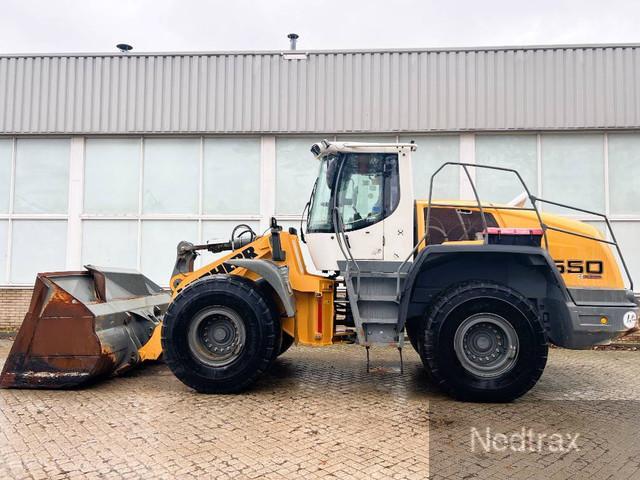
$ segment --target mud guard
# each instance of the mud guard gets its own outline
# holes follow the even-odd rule
[[[284,266],[279,266],[269,260],[255,259],[232,259],[225,262],[236,267],[247,269],[261,276],[275,291],[282,302],[288,317],[294,317],[296,310],[295,299],[288,277],[288,267]]]

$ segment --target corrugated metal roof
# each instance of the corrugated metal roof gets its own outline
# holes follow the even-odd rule
[[[307,52],[307,60],[286,60],[280,52],[240,52],[115,55],[0,55],[0,133],[85,133],[108,134],[135,133],[219,133],[398,132],[525,129],[634,128],[640,127],[640,46],[633,45],[514,47],[467,49]]]

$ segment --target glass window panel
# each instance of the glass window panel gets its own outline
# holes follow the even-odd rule
[[[70,139],[18,139],[16,143],[16,161],[14,207],[15,213],[66,213],[68,201],[68,181],[70,150]]]
[[[258,236],[262,233],[259,228],[259,221],[245,221],[235,220],[233,221],[204,221],[202,225],[202,236],[203,242],[213,243],[229,241],[234,227],[240,224],[248,224]],[[220,257],[225,255],[230,252],[223,252],[216,254],[209,252],[202,252],[196,262],[196,269],[211,262]]]
[[[636,283],[634,286],[635,291],[639,290],[638,285],[640,285],[640,249],[638,249],[638,238],[640,238],[640,222],[624,221],[626,222],[612,222],[612,227],[632,277]],[[623,278],[626,283],[627,279],[623,272]]]
[[[57,271],[64,270],[66,263],[67,222],[56,220],[14,220],[12,228],[11,277],[11,283],[33,284],[37,272]]]
[[[400,142],[407,143],[414,139],[418,149],[412,153],[414,193],[416,199],[428,200],[429,194],[429,184],[431,176],[443,163],[451,161],[456,162],[460,161],[459,146],[459,136],[412,136],[408,137],[400,137]],[[434,181],[434,187],[433,200],[454,200],[459,198],[459,167],[448,166],[438,174]]]
[[[604,173],[603,134],[544,134],[542,138],[542,196],[546,199],[600,212],[604,211]],[[542,204],[543,208],[550,211],[560,211],[552,206]]]
[[[476,135],[475,139],[476,149],[476,163],[516,169],[520,174],[530,190],[533,194],[537,194],[537,135]],[[516,175],[511,173],[482,169],[476,169],[476,182],[480,198],[484,201],[491,201],[501,203],[507,203],[521,194],[524,190]]]
[[[7,251],[8,231],[8,221],[0,221],[0,284],[7,282],[6,273],[6,267],[8,259],[7,257],[8,253]]]
[[[143,221],[142,226],[141,251],[141,272],[148,276],[157,283],[164,286],[169,284],[176,257],[176,247],[180,241],[184,240],[194,243],[198,242],[198,234],[197,222],[175,220],[173,221]]]
[[[0,139],[0,213],[8,213],[9,209],[10,188],[11,180],[12,145],[13,141],[10,139]]]
[[[610,208],[611,214],[627,215],[634,214],[640,214],[640,134],[610,133],[608,137],[608,149]]]
[[[86,139],[84,211],[88,213],[105,214],[137,214],[138,207],[140,149],[140,139],[126,138],[122,139]]]
[[[194,138],[155,138],[144,140],[144,173],[143,212],[148,213],[198,213],[199,169],[200,139]]]
[[[137,242],[138,226],[137,221],[87,220],[82,223],[83,232],[82,259],[83,264],[91,264],[99,266],[105,266],[123,268],[137,268]]]
[[[256,138],[245,139],[241,138],[207,138],[204,142],[204,189],[203,208],[205,214],[250,214],[259,213],[260,191],[260,140]]]
[[[276,213],[281,214],[294,214],[301,215],[304,207],[309,199],[316,177],[319,163],[310,152],[310,147],[320,139],[316,138],[279,138],[276,141]]]

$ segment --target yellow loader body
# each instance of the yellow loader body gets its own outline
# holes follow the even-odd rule
[[[340,341],[342,337],[335,337],[334,326],[334,297],[335,281],[326,277],[312,274],[308,272],[302,255],[299,236],[283,231],[280,235],[284,250],[289,254],[286,261],[276,263],[288,266],[291,286],[296,299],[297,310],[295,316],[283,318],[282,327],[298,344],[317,346],[331,345],[335,340]],[[608,245],[581,237],[548,230],[549,251],[556,263],[567,286],[576,287],[624,289],[624,282],[614,254]],[[225,255],[215,261],[188,274],[178,274],[171,279],[173,297],[193,282],[212,274],[227,273],[256,280],[260,277],[250,270],[225,265],[226,261],[236,258],[250,258],[271,259],[270,236],[258,237],[253,243]],[[495,209],[490,204],[483,206],[485,214],[492,214],[501,228],[539,228],[539,223],[535,213],[528,211]],[[542,213],[544,223],[589,237],[603,238],[600,231],[592,225],[557,215]],[[157,358],[161,355],[160,334],[161,325],[159,325],[148,343],[141,348],[141,354],[146,358]],[[425,214],[428,204],[427,200],[417,200],[415,224],[417,237],[422,238],[425,232]],[[477,204],[467,201],[448,201],[443,203],[457,206],[449,207],[477,211]],[[594,267],[593,273],[577,270],[586,268],[587,262],[600,262],[604,268]],[[453,245],[463,243],[482,244],[484,240],[444,242]],[[424,242],[418,249],[425,248]]]

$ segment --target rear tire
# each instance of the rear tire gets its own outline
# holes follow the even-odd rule
[[[421,343],[419,334],[420,328],[420,323],[413,318],[406,321],[405,327],[406,332],[411,345],[418,354],[421,355],[420,350]]]
[[[421,334],[422,350],[421,358],[430,377],[445,391],[458,400],[482,402],[509,402],[523,395],[535,385],[545,368],[548,352],[548,344],[537,310],[526,298],[508,287],[489,282],[469,282],[457,286],[444,293],[429,310],[424,320]]]
[[[248,388],[270,365],[280,350],[280,321],[258,287],[251,280],[231,275],[215,275],[195,282],[182,291],[171,303],[163,320],[162,335],[162,345],[166,363],[179,380],[199,392],[206,393],[233,393]]]
[[[282,341],[280,350],[278,355],[281,355],[285,353],[293,344],[295,339],[290,335],[287,333],[283,331],[282,336]]]

